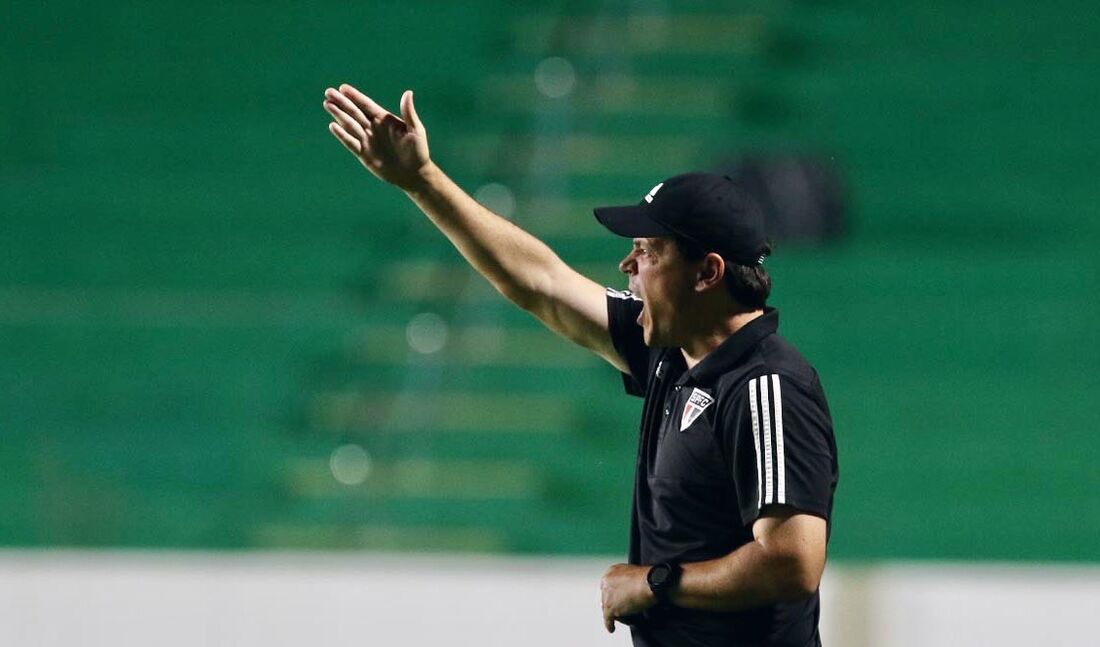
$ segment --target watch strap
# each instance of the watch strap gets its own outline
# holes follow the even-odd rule
[[[676,563],[667,562],[652,566],[647,575],[647,583],[659,603],[667,603],[670,594],[675,588],[679,582],[682,569],[680,565]]]

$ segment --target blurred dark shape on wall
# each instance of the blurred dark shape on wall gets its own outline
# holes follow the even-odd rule
[[[844,237],[848,231],[844,187],[838,171],[829,161],[814,156],[790,154],[753,154],[720,166],[719,171],[738,178],[763,207],[771,239],[776,242],[785,241],[808,243],[823,243],[834,242]]]

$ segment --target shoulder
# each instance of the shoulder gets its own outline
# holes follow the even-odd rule
[[[812,365],[794,345],[780,335],[776,334],[768,337],[758,346],[755,358],[759,367],[757,371],[760,374],[777,374],[790,381],[808,386],[818,384],[818,374]]]
[[[778,334],[773,334],[762,340],[750,353],[743,364],[736,370],[728,372],[719,379],[718,390],[731,404],[747,401],[753,392],[759,393],[764,387],[773,390],[778,385],[794,397],[806,397],[824,402],[824,394],[817,371],[794,345]]]
[[[624,345],[626,340],[630,340],[630,346],[638,346],[642,339],[642,331],[636,320],[643,306],[643,302],[630,292],[605,288],[609,332],[614,340],[619,339],[625,340],[616,346]],[[623,348],[619,348],[621,353]]]
[[[610,299],[626,302],[637,302],[640,306],[641,302],[641,299],[629,291],[623,290],[619,290],[606,286],[605,291],[606,296]]]
[[[721,376],[720,381],[726,388],[747,384],[750,380],[766,375],[781,375],[785,380],[808,385],[818,382],[818,372],[794,345],[778,334],[773,334],[760,341],[752,350],[738,368]]]

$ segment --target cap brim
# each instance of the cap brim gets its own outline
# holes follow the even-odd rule
[[[627,206],[603,207],[594,209],[594,214],[597,220],[610,231],[620,236],[631,238],[660,237],[672,237],[674,233],[651,217],[648,205],[631,205]]]

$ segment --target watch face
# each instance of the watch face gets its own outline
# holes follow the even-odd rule
[[[657,565],[651,569],[648,575],[649,585],[656,587],[661,587],[668,579],[670,572],[669,568],[665,565]]]

